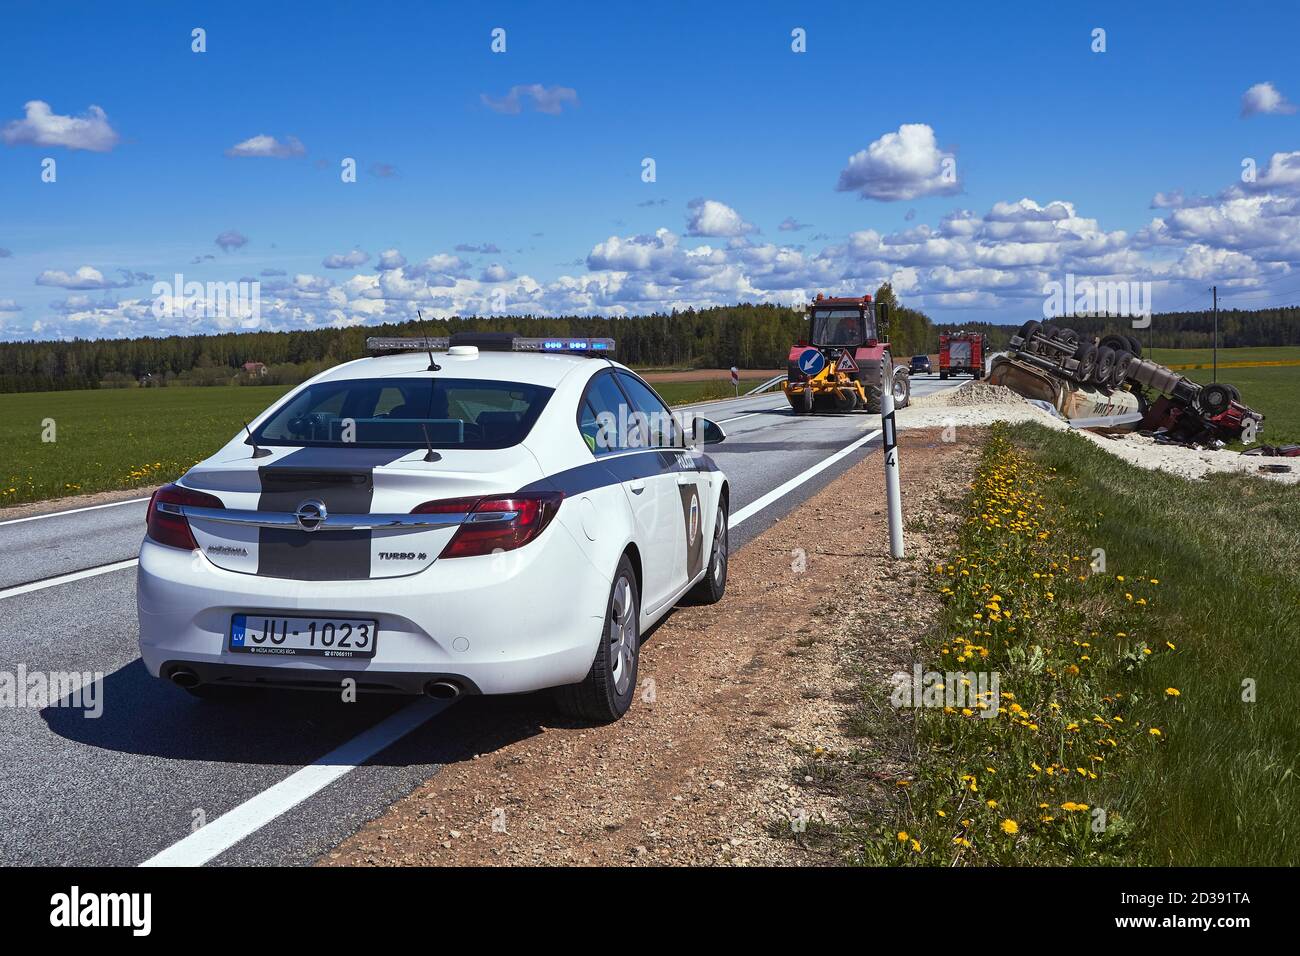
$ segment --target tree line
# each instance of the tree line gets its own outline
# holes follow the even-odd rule
[[[743,304],[633,317],[471,317],[285,332],[247,332],[142,338],[0,343],[0,392],[15,392],[133,386],[147,377],[154,384],[285,384],[302,380],[324,368],[366,355],[365,339],[370,336],[446,336],[463,331],[512,331],[531,336],[608,336],[616,339],[618,360],[642,368],[783,367],[791,345],[807,336],[804,314],[775,304]],[[1001,349],[1020,326],[985,323],[935,324],[922,312],[902,306],[887,283],[877,290],[876,300],[891,305],[890,342],[895,357],[937,352],[939,332],[959,328],[987,333],[992,347]],[[1229,310],[1219,312],[1220,346],[1300,345],[1300,306],[1249,311]],[[1133,332],[1147,345],[1183,348],[1208,346],[1212,341],[1213,315],[1206,311],[1156,315],[1150,329]],[[1127,319],[1100,316],[1056,320],[1086,336],[1117,329],[1131,330]],[[268,374],[249,378],[239,373],[245,362],[265,363]]]

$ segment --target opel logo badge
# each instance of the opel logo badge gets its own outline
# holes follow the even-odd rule
[[[309,499],[299,505],[294,515],[300,529],[306,532],[314,532],[323,524],[328,516],[327,508],[321,500]]]

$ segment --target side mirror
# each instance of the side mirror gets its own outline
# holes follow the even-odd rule
[[[723,442],[726,438],[726,434],[720,425],[708,419],[700,419],[704,444],[717,444]]]
[[[875,312],[876,314],[877,338],[883,341],[888,340],[889,336],[888,334],[890,318],[890,306],[886,303],[877,303]]]

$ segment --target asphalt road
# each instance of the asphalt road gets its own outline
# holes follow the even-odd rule
[[[380,697],[345,705],[329,694],[267,694],[232,703],[203,702],[148,676],[137,652],[133,565],[50,584],[50,579],[134,559],[143,533],[143,501],[19,522],[0,522],[0,673],[78,672],[104,675],[94,685],[104,706],[98,718],[70,706],[0,706],[0,864],[137,865],[172,847],[166,861],[285,865],[310,863],[445,764],[489,752],[507,743],[501,725],[542,727],[556,719],[544,695],[465,699],[453,705]],[[877,437],[767,504],[773,493],[879,427],[879,417],[860,414],[794,418],[780,393],[694,407],[724,425],[727,441],[708,449],[732,482],[733,549],[743,545],[879,445]],[[347,756],[358,736],[394,713],[419,725],[365,761]],[[247,817],[255,819],[248,836],[227,836],[219,852],[184,851],[196,829],[215,836]],[[936,375],[913,378],[914,397],[940,389]],[[300,780],[324,768],[330,783]]]

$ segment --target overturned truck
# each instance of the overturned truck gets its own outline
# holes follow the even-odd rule
[[[1260,430],[1264,416],[1245,405],[1237,388],[1227,383],[1199,384],[1164,366],[1142,358],[1141,345],[1134,337],[1114,332],[1094,340],[1081,338],[1074,330],[1030,320],[1011,338],[1008,351],[993,358],[988,379],[994,385],[1003,385],[1029,398],[1048,402],[1065,417],[1075,421],[1111,418],[1114,424],[1164,436],[1183,443],[1210,444],[1242,440],[1252,442]]]

